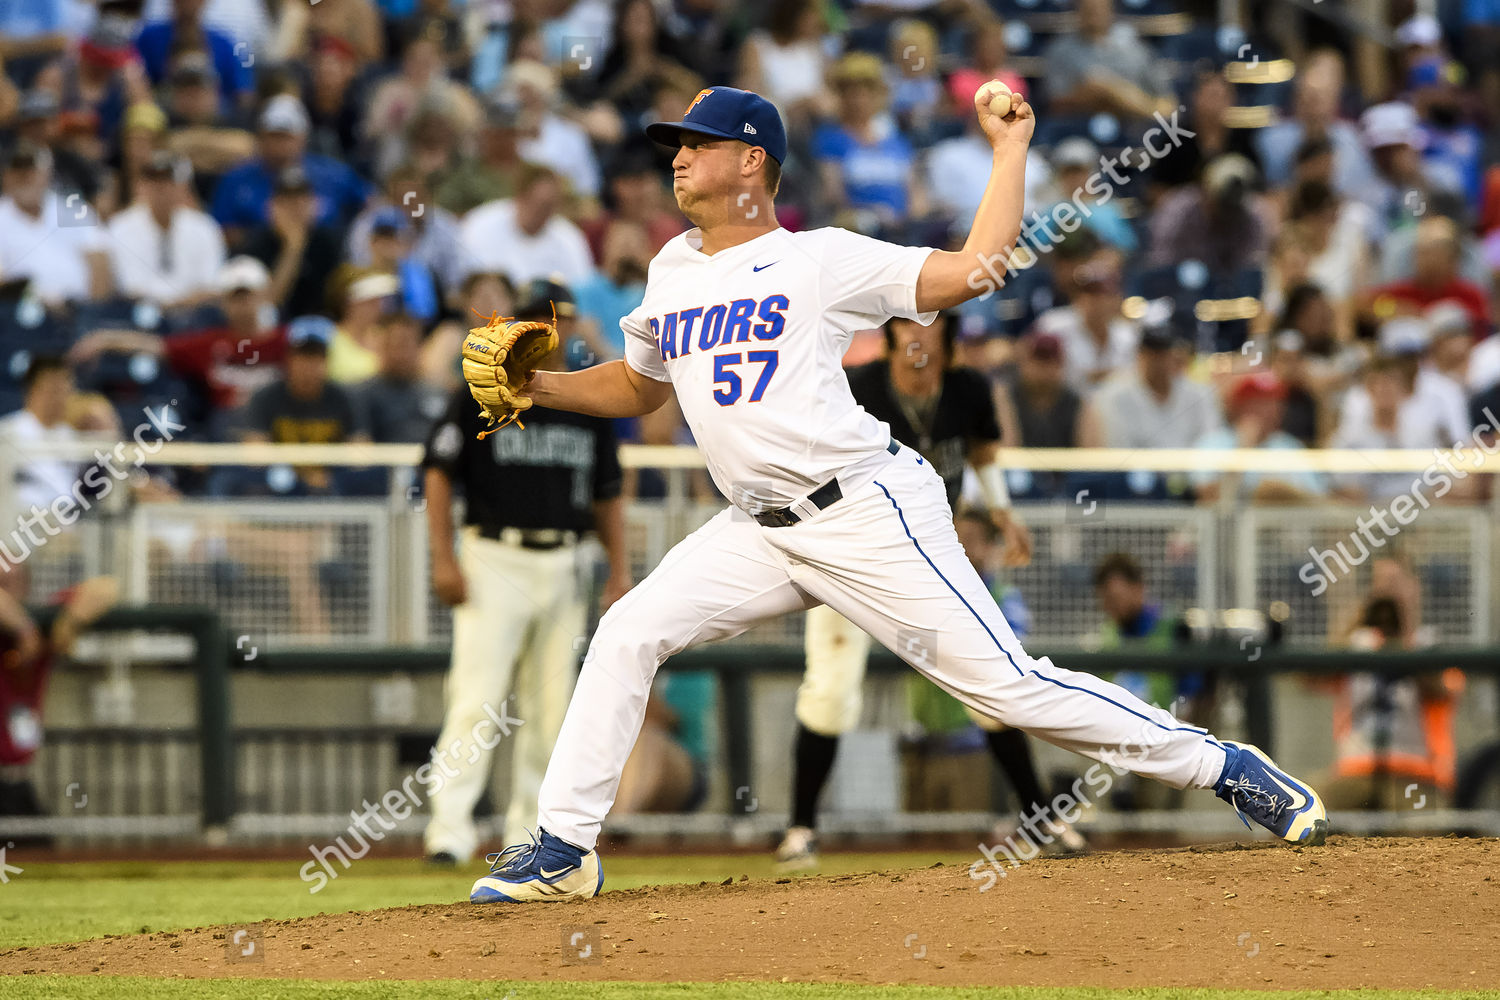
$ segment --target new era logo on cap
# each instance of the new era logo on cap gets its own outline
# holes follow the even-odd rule
[[[738,139],[763,148],[770,157],[780,163],[784,162],[787,150],[786,134],[780,115],[770,101],[752,92],[722,86],[709,88],[699,92],[688,106],[681,122],[657,122],[647,126],[646,134],[655,141],[668,146],[681,145],[683,133],[703,135],[721,139]],[[744,136],[754,136],[752,141]]]

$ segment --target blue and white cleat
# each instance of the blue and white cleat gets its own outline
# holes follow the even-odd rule
[[[1222,741],[1228,753],[1224,770],[1214,788],[1216,795],[1232,805],[1248,829],[1250,818],[1288,842],[1300,845],[1322,845],[1328,833],[1328,822],[1324,805],[1314,790],[1275,765],[1266,754],[1253,745]]]
[[[493,865],[490,874],[479,878],[472,887],[470,897],[472,903],[557,901],[592,898],[601,890],[603,881],[602,867],[598,854],[594,850],[584,851],[554,836],[542,829],[538,838],[526,844],[513,845],[485,859]]]

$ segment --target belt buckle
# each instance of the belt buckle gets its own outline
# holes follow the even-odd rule
[[[795,525],[800,519],[787,507],[763,512],[757,518],[763,526],[772,527],[787,527]]]

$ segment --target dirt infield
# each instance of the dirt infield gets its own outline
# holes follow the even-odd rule
[[[426,906],[103,939],[0,953],[0,975],[34,972],[156,976],[354,979],[548,979],[678,981],[769,980],[953,985],[1176,986],[1277,988],[1389,987],[1485,988],[1500,985],[1500,957],[1494,937],[1500,918],[1500,840],[1336,838],[1325,847],[1296,850],[1267,846],[1105,853],[1079,859],[1034,861],[1014,870],[983,893],[964,867],[949,867],[794,880],[755,880],[610,892],[593,901],[541,906]]]

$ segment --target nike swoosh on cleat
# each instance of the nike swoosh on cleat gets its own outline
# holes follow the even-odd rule
[[[553,879],[566,873],[573,869],[569,868],[564,868],[554,872],[550,872],[544,869],[539,869],[540,876],[545,879]]]
[[[774,265],[775,263],[779,263],[779,261],[774,261],[770,263],[765,265],[755,266],[752,267],[753,272],[758,272],[769,267]]]
[[[1299,811],[1307,806],[1310,801],[1308,796],[1284,782],[1273,770],[1266,768],[1267,777],[1287,793],[1292,803],[1291,807],[1293,812]]]

